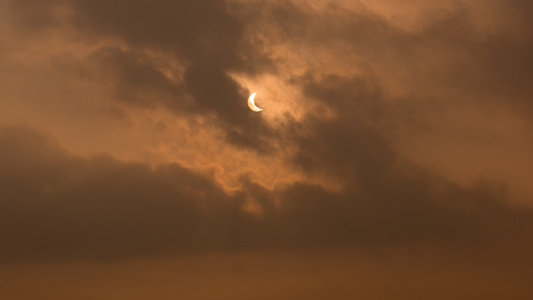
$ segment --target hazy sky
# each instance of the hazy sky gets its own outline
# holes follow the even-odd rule
[[[404,1],[382,0],[150,0],[0,0],[0,299],[357,299],[417,299],[531,299],[533,292],[533,158],[533,2],[525,0],[414,0]],[[247,107],[247,97],[257,91],[256,104],[265,110],[257,114]]]

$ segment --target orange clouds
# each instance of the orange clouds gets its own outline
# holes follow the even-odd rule
[[[0,263],[133,260],[175,257],[203,257],[208,253],[245,253],[261,263],[269,251],[315,255],[357,249],[370,253],[400,249],[426,252],[429,261],[448,254],[464,261],[481,253],[488,258],[470,269],[479,279],[483,267],[502,268],[490,262],[528,262],[522,249],[530,249],[533,224],[531,177],[533,143],[531,139],[533,36],[527,12],[531,5],[526,1],[409,1],[400,5],[392,1],[158,1],[18,0],[1,0],[0,5],[0,229]],[[266,110],[254,115],[245,102],[251,92],[258,92],[257,104]],[[350,274],[328,259],[334,274]],[[298,274],[304,273],[290,262],[282,262]],[[432,274],[438,291],[442,274]],[[328,282],[322,291],[334,290],[337,284]],[[295,284],[300,291],[308,286],[304,282]],[[528,294],[523,286],[517,298]],[[515,274],[521,279],[525,268]],[[483,285],[495,280],[483,278]],[[262,278],[257,270],[251,277]],[[255,291],[262,290],[254,280]]]

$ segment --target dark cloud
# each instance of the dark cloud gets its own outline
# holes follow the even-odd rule
[[[317,187],[311,189],[297,185],[286,191],[293,196],[283,202],[290,207],[293,201],[302,204],[291,210],[294,214],[288,219],[314,228],[308,232],[318,239],[345,241],[365,241],[362,243],[387,243],[410,241],[442,241],[477,244],[497,240],[513,232],[518,232],[530,226],[530,212],[523,214],[518,210],[507,215],[508,209],[500,207],[506,197],[505,188],[485,182],[470,189],[465,189],[411,163],[400,156],[393,143],[384,133],[397,117],[395,113],[397,107],[393,104],[387,105],[380,87],[372,80],[360,78],[341,78],[337,76],[325,76],[316,80],[306,78],[301,83],[306,95],[333,111],[335,118],[326,118],[318,113],[309,115],[301,122],[305,125],[293,134],[299,150],[292,159],[293,164],[307,172],[326,173],[344,183],[345,190],[338,195],[329,194]],[[300,209],[307,212],[314,210],[311,214],[300,213]],[[480,240],[471,238],[480,236]]]
[[[171,108],[178,107],[178,111],[183,109],[186,105],[185,101],[178,101],[175,99],[183,99],[184,95],[183,88],[179,82],[175,82],[170,79],[158,68],[157,63],[148,56],[140,52],[128,51],[115,47],[104,47],[91,54],[87,59],[90,64],[97,64],[100,73],[98,75],[109,81],[113,82],[115,90],[119,99],[130,105],[145,108],[155,108],[159,105],[166,105]]]
[[[318,10],[306,5],[296,5],[291,2],[281,1],[254,8],[258,11],[266,11],[267,24],[275,24],[280,27],[279,33],[290,39],[291,43],[299,45],[304,49],[311,47],[322,47],[326,51],[339,54],[347,59],[345,67],[372,71],[381,68],[390,69],[391,73],[399,72],[403,76],[438,87],[432,91],[433,101],[442,98],[441,93],[451,90],[460,91],[461,101],[478,101],[482,104],[489,102],[504,105],[512,104],[517,111],[527,110],[527,114],[531,113],[530,99],[531,90],[528,84],[533,76],[531,72],[532,52],[531,32],[526,28],[531,28],[531,20],[523,16],[529,5],[523,1],[499,2],[489,6],[468,4],[461,1],[456,1],[438,8],[427,9],[420,18],[418,26],[411,30],[396,26],[387,20],[362,6],[354,10],[343,9],[340,5],[331,4],[324,9]],[[479,22],[480,9],[487,11],[494,9],[505,9],[506,16],[493,17],[499,21],[481,19],[486,22],[501,22],[499,29]],[[409,82],[407,87],[414,93],[425,90],[424,86]],[[349,61],[351,57],[363,58],[364,63],[358,60]],[[321,74],[321,69],[311,69],[314,74]],[[326,60],[322,62],[323,67],[331,62]],[[402,82],[406,79],[394,78]]]
[[[205,117],[219,128],[224,130],[228,141],[238,146],[256,150],[262,154],[271,151],[275,148],[268,141],[272,137],[273,131],[263,118],[256,114],[250,114],[246,103],[249,92],[240,86],[228,75],[226,70],[215,64],[192,64],[182,73],[172,69],[174,79],[169,78],[162,69],[161,63],[150,58],[150,56],[140,52],[124,50],[116,47],[104,47],[91,54],[85,62],[74,63],[84,66],[88,75],[94,79],[96,77],[113,83],[113,88],[122,103],[136,107],[151,109],[163,107],[182,117],[198,116]],[[58,66],[64,66],[69,64],[57,59]]]
[[[243,46],[244,25],[237,19],[229,15],[226,2],[218,0],[208,0],[201,3],[193,1],[122,1],[105,2],[101,1],[81,1],[71,1],[76,13],[72,17],[73,22],[83,29],[98,35],[109,35],[124,40],[132,45],[151,48],[156,47],[171,51],[187,61],[204,62],[211,62],[216,61],[220,64],[231,66],[239,61],[238,52],[239,47]]]
[[[0,139],[1,159],[1,208],[2,263],[19,260],[105,259],[212,251],[275,249],[325,249],[333,247],[390,247],[409,244],[434,245],[453,248],[466,245],[478,249],[525,237],[530,232],[533,219],[530,211],[513,209],[502,202],[504,194],[491,187],[464,189],[438,178],[432,178],[422,173],[407,175],[403,172],[389,172],[373,178],[372,184],[345,189],[343,193],[329,192],[322,187],[298,183],[272,193],[250,182],[242,192],[230,196],[209,178],[174,164],[153,169],[141,163],[125,163],[105,155],[87,159],[69,154],[54,140],[24,127],[3,128]],[[248,196],[254,199],[263,207],[260,216],[246,212],[242,208]]]
[[[322,110],[310,114],[302,121],[303,127],[300,131],[295,133],[294,138],[298,145],[299,151],[293,159],[294,163],[307,171],[316,171],[323,172],[328,170],[332,172],[334,176],[347,177],[351,180],[355,178],[375,177],[372,175],[386,172],[391,166],[397,157],[394,147],[381,132],[384,129],[379,126],[391,114],[385,108],[379,86],[370,80],[359,78],[343,78],[333,75],[320,78],[304,78],[301,83],[305,95],[334,112],[335,118],[327,118],[321,115]]]
[[[223,70],[208,64],[202,65],[194,65],[187,69],[184,75],[184,82],[187,89],[190,94],[195,100],[195,104],[194,109],[199,113],[214,113],[221,119],[225,121],[222,128],[226,130],[228,137],[228,141],[244,147],[253,148],[261,152],[272,150],[272,145],[269,145],[267,138],[272,136],[272,130],[265,120],[257,114],[250,114],[249,109],[246,105],[248,94]]]
[[[268,57],[255,49],[256,45],[245,39],[245,28],[243,22],[230,14],[225,1],[211,0],[206,2],[184,1],[159,1],[155,2],[133,1],[96,2],[92,1],[58,1],[48,3],[45,8],[34,11],[34,1],[11,3],[10,8],[25,26],[37,32],[53,20],[62,21],[64,25],[73,28],[86,39],[114,38],[124,42],[132,49],[123,49],[116,47],[103,47],[90,55],[85,62],[73,62],[80,67],[86,65],[86,76],[99,81],[112,82],[118,96],[125,104],[152,109],[158,106],[167,107],[179,115],[188,114],[211,115],[219,127],[226,131],[228,141],[240,146],[256,149],[261,152],[269,151],[271,147],[266,139],[270,134],[268,125],[259,118],[247,116],[245,103],[249,93],[229,76],[228,71],[242,72],[253,75],[262,67],[269,69]],[[164,72],[163,62],[153,60],[146,50],[161,51],[169,55],[167,59],[172,60],[177,59],[178,64],[184,67],[185,72],[169,69],[176,78],[171,80]],[[52,12],[62,6],[66,6],[74,12],[61,20]],[[97,73],[90,70],[97,66]],[[39,17],[33,17],[32,13],[38,13]]]
[[[242,41],[244,30],[243,24],[228,14],[226,2],[218,0],[210,0],[200,3],[192,1],[116,1],[111,2],[75,0],[57,0],[44,3],[32,0],[10,1],[9,6],[19,23],[33,30],[38,30],[53,23],[73,26],[89,38],[112,37],[122,40],[134,46],[153,48],[159,48],[170,51],[184,59],[196,61],[211,60],[215,58],[230,63],[238,59],[235,54]],[[54,13],[62,8],[71,12],[62,15]]]
[[[55,141],[26,128],[7,128],[2,131],[2,203],[2,261],[20,257],[31,259],[107,258],[128,255],[143,255],[169,252],[173,253],[186,251],[197,246],[211,243],[211,238],[218,239],[211,230],[216,230],[216,225],[224,225],[226,218],[239,214],[239,197],[231,199],[209,179],[176,165],[169,165],[153,170],[148,166],[137,163],[124,163],[106,155],[85,159],[67,154]]]
[[[60,25],[57,14],[53,12],[62,4],[66,2],[62,1],[52,1],[42,2],[31,0],[24,0],[22,1],[7,1],[7,9],[11,10],[15,14],[10,14],[10,16],[14,22],[21,26],[30,33],[36,32],[42,33],[42,29]]]

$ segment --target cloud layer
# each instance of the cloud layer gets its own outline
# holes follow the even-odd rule
[[[244,0],[172,1],[0,0],[0,265],[82,262],[111,262],[148,259],[191,259],[216,253],[238,257],[253,256],[254,264],[265,260],[265,253],[317,256],[319,262],[342,251],[348,261],[359,255],[377,255],[383,258],[414,257],[421,252],[427,260],[451,259],[457,267],[472,259],[475,273],[488,266],[502,271],[501,265],[525,265],[513,274],[521,281],[531,263],[533,216],[531,115],[533,35],[529,1],[409,1],[400,6],[392,1],[262,1]],[[253,113],[245,105],[249,93],[257,91],[262,113]],[[520,286],[518,298],[530,291]],[[345,273],[338,263],[331,268]],[[295,263],[283,263],[296,270]]]

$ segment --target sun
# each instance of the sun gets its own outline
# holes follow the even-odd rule
[[[251,110],[255,112],[259,112],[263,111],[263,109],[256,106],[255,103],[255,97],[257,93],[252,93],[248,99],[248,105]]]

